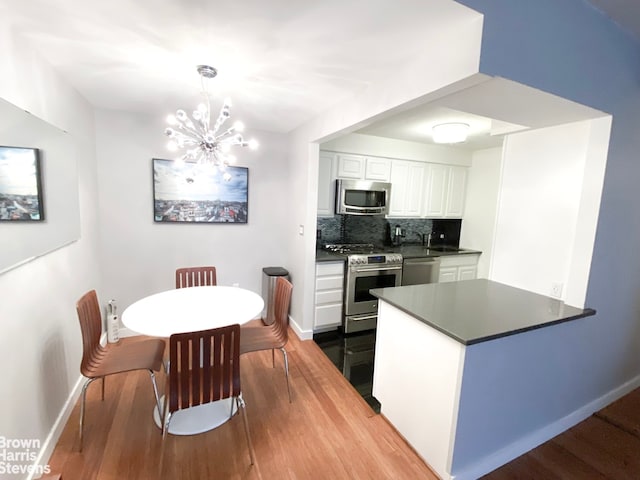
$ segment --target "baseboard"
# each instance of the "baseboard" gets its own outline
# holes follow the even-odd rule
[[[457,480],[475,480],[524,454],[569,429],[587,418],[640,386],[640,375],[627,382],[559,420],[548,425],[513,443],[476,463],[451,477]]]
[[[300,340],[313,340],[313,330],[305,330],[300,327],[293,317],[289,316],[289,324]]]
[[[32,471],[26,478],[26,480],[31,480],[42,471],[40,467],[47,465],[50,458],[66,425],[76,403],[81,394],[84,377],[80,376],[71,391],[49,433],[43,443],[37,457],[34,461]]]
[[[34,461],[32,471],[25,480],[33,480],[42,470],[38,467],[47,465],[50,458],[66,425],[74,407],[80,397],[85,379],[82,375],[80,375],[58,415],[51,429],[41,447],[37,457]],[[120,330],[120,337],[132,336],[137,334],[125,328],[124,331]],[[101,345],[107,344],[107,333],[103,332],[100,338]]]

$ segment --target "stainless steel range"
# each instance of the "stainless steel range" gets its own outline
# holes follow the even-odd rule
[[[341,245],[326,245],[326,249],[346,255],[345,286],[344,290],[343,329],[346,334],[376,328],[378,299],[369,293],[369,289],[401,286],[403,259],[401,254],[385,252],[381,249],[377,251],[373,245],[367,244],[343,244]]]

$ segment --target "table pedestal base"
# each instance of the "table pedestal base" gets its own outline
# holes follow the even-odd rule
[[[172,415],[168,433],[175,435],[192,435],[202,433],[213,429],[223,424],[229,420],[231,416],[231,409],[233,404],[233,414],[237,413],[237,407],[233,398],[229,398],[214,402],[205,404],[177,411]],[[153,415],[154,421],[159,428],[162,428],[161,415],[155,407]],[[161,405],[164,407],[165,396],[161,397]]]

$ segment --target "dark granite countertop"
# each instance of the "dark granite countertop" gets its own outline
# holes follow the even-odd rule
[[[596,314],[595,310],[578,308],[566,305],[562,301],[489,280],[478,279],[464,281],[406,286],[371,290],[372,294],[465,345],[471,345]]]
[[[438,249],[438,247],[430,248],[420,245],[403,245],[398,247],[389,247],[389,251],[402,254],[404,258],[416,258],[435,257],[450,256],[472,254],[481,254],[481,251],[462,248],[450,248],[444,247],[444,249]]]
[[[438,250],[434,248],[430,249],[420,245],[404,245],[397,247],[381,247],[380,250],[385,253],[399,253],[403,255],[403,258],[417,258],[434,257],[451,256],[471,254],[481,254],[481,251],[463,248],[447,250]],[[328,251],[318,248],[316,251],[316,262],[345,261],[346,255]]]
[[[346,256],[321,249],[316,249],[316,262],[334,262],[339,261],[343,262],[346,260]]]

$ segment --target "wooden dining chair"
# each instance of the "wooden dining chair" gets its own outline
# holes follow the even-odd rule
[[[80,369],[83,376],[87,377],[82,389],[81,409],[80,413],[79,430],[80,452],[83,447],[83,434],[86,398],[86,391],[89,385],[96,379],[102,379],[102,400],[104,400],[105,382],[105,376],[137,370],[148,370],[150,376],[159,413],[161,411],[156,381],[154,372],[161,371],[164,348],[164,341],[160,339],[153,339],[141,340],[134,337],[121,339],[116,343],[108,343],[103,347],[100,342],[102,331],[102,317],[96,291],[92,290],[83,295],[77,302],[76,307],[82,334],[83,348],[83,354]]]
[[[276,281],[274,308],[274,320],[272,324],[268,325],[261,319],[249,322],[241,327],[240,354],[264,350],[272,350],[272,363],[275,368],[274,350],[280,349],[283,355],[285,375],[286,378],[289,401],[291,404],[292,400],[289,380],[288,357],[285,347],[288,341],[288,315],[293,285],[284,277],[278,277]]]
[[[235,324],[223,327],[200,331],[175,334],[170,336],[170,363],[162,424],[162,447],[160,467],[162,469],[165,440],[173,414],[179,410],[229,398],[232,398],[229,419],[233,416],[233,404],[234,400],[238,411],[242,411],[243,423],[249,449],[251,465],[255,463],[245,406],[241,391],[240,368],[240,326]]]
[[[176,269],[175,276],[175,288],[182,288],[200,286],[213,286],[217,285],[216,270],[215,266],[203,266],[201,267],[188,267]]]

